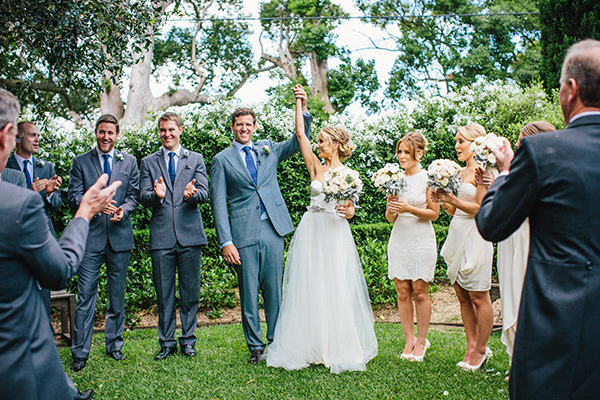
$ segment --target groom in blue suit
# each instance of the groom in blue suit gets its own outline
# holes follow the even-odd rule
[[[256,364],[261,360],[265,346],[262,337],[259,315],[259,291],[262,291],[267,327],[267,341],[272,342],[280,306],[283,263],[284,235],[290,233],[294,228],[277,181],[277,165],[300,150],[295,136],[283,142],[277,143],[264,139],[253,144],[252,137],[257,128],[255,112],[247,108],[240,108],[233,113],[231,123],[234,139],[232,146],[217,154],[211,162],[210,175],[211,181],[210,192],[211,206],[218,240],[226,261],[235,265],[238,278],[242,308],[242,322],[244,333],[251,355],[249,362]],[[305,132],[309,138],[312,118],[308,112],[305,92],[301,91],[295,95],[303,100]]]

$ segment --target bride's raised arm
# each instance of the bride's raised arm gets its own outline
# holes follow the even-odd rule
[[[303,111],[307,111],[306,109],[307,95],[301,84],[296,84],[293,89],[296,99],[295,130],[297,139],[299,143],[301,153],[310,175],[311,181],[315,178],[316,172],[316,167],[320,162],[313,152],[312,147],[309,140],[305,134],[304,127]]]

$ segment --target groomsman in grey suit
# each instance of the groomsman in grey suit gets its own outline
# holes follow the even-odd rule
[[[39,150],[40,131],[34,123],[29,121],[23,121],[18,124],[18,134],[16,148],[15,152],[9,157],[6,168],[22,171],[25,175],[27,187],[39,193],[44,200],[47,210],[59,210],[62,204],[61,194],[59,189],[62,182],[62,178],[55,173],[54,165],[48,161],[42,160],[34,156]],[[51,233],[55,233],[53,225],[49,223]]]
[[[90,221],[90,230],[86,246],[86,251],[78,273],[78,293],[75,312],[74,335],[72,346],[73,370],[78,371],[84,368],[90,352],[93,330],[99,274],[102,263],[106,263],[109,302],[106,315],[105,334],[106,353],[115,360],[119,361],[125,358],[122,352],[124,323],[124,302],[127,273],[131,251],[134,247],[133,229],[130,215],[138,205],[139,197],[139,176],[136,158],[113,148],[120,132],[118,120],[110,114],[105,114],[98,119],[95,127],[96,147],[90,151],[74,158],[71,169],[68,196],[69,203],[74,209],[79,206],[84,192],[105,172],[109,177],[109,183],[119,181],[121,184],[112,202]]]
[[[211,206],[216,228],[217,238],[226,261],[235,265],[238,278],[242,308],[242,325],[247,344],[251,353],[249,362],[256,364],[262,359],[265,346],[262,337],[259,315],[259,291],[262,291],[267,327],[267,342],[272,342],[280,306],[283,264],[284,235],[291,232],[294,228],[277,181],[277,165],[300,150],[295,135],[283,142],[277,143],[264,139],[253,144],[252,137],[257,128],[256,115],[250,108],[240,108],[233,113],[231,123],[234,139],[232,146],[217,154],[211,162]],[[303,101],[305,132],[310,137],[311,118],[306,105],[306,94],[303,90],[296,93]]]
[[[58,242],[50,232],[42,198],[37,194],[0,180],[0,257],[3,261],[0,270],[0,359],[0,386],[4,400],[80,400],[93,398],[93,389],[79,394],[66,378],[56,347],[38,284],[51,289],[63,289],[76,272],[84,252],[90,219],[110,202],[118,186],[118,182],[104,189],[108,177],[103,176],[84,196],[74,218],[67,226]],[[17,98],[4,90],[0,90],[0,175],[16,142],[16,121],[20,108]]]
[[[179,278],[181,334],[179,341],[182,354],[190,357],[196,355],[195,345],[196,341],[195,333],[200,293],[201,246],[207,244],[202,218],[198,205],[208,201],[208,183],[205,165],[202,155],[184,148],[180,145],[180,136],[183,130],[182,121],[179,115],[168,111],[160,117],[158,122],[160,138],[163,146],[159,151],[143,159],[141,165],[141,191],[140,202],[147,207],[152,207],[149,247],[152,260],[154,285],[156,290],[159,320],[158,325],[159,344],[161,348],[154,360],[162,360],[177,352],[177,344],[175,340],[176,318],[175,304],[176,300],[175,289],[176,273]]]

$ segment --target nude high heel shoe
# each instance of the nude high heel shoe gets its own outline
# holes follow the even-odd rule
[[[430,343],[427,338],[423,353],[421,356],[412,355],[411,353],[410,357],[410,361],[417,362],[421,362],[423,361],[427,350],[430,346]]]
[[[468,363],[467,363],[463,365],[463,369],[466,371],[471,371],[471,372],[479,370],[484,363],[490,358],[493,356],[492,350],[486,347],[486,351],[485,351],[484,355],[478,365],[472,365]]]

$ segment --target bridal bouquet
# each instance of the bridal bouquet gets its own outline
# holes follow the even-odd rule
[[[351,200],[355,205],[358,201],[360,193],[361,194],[363,185],[358,172],[346,167],[342,166],[331,170],[331,169],[324,174],[323,181],[323,192],[325,195],[325,201],[329,201],[332,199],[336,199],[339,204],[344,203],[348,200]]]
[[[428,174],[428,179],[427,186],[434,190],[441,189],[448,193],[451,192],[457,197],[461,181],[459,177],[460,171],[460,167],[456,162],[445,159],[440,159],[432,162],[428,168],[427,172]]]
[[[400,196],[406,191],[406,184],[405,175],[397,164],[392,164],[388,163],[374,174],[371,179],[378,191],[392,196]]]
[[[498,137],[494,133],[490,133],[483,137],[478,137],[471,143],[470,148],[470,152],[474,153],[474,160],[484,166],[484,168],[496,168],[496,159],[492,151],[502,144],[502,138]]]

